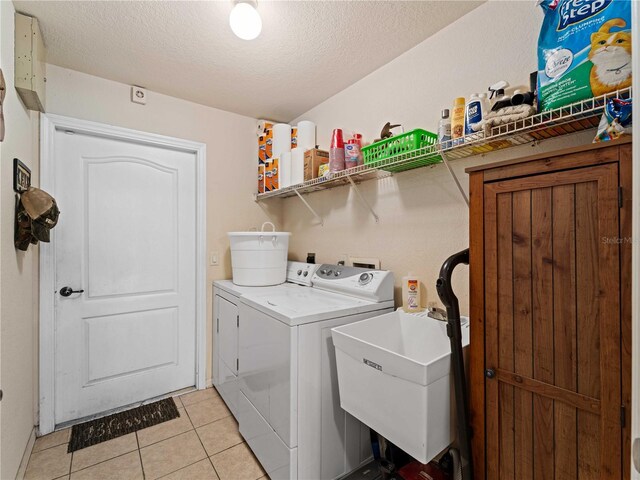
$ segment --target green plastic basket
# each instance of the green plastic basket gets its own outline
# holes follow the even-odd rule
[[[437,143],[437,135],[422,129],[416,129],[372,144],[362,148],[362,152],[365,164],[371,164],[397,155],[410,153],[415,150],[434,145]],[[430,156],[400,165],[388,167],[381,167],[384,171],[398,172],[433,164],[439,163],[443,160],[440,155],[430,155]]]

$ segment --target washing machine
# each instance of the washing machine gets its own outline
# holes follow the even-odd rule
[[[241,295],[238,304],[238,358],[236,382],[237,416],[241,433],[271,479],[327,480],[339,478],[371,460],[370,429],[340,408],[335,356],[331,333],[332,328],[393,311],[394,278],[391,272],[322,264],[313,274],[310,287],[284,288],[248,292]]]

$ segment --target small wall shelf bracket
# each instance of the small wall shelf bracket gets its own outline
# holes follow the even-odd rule
[[[440,144],[439,144],[439,152],[442,158],[443,162],[448,170],[448,171],[455,183],[468,208],[470,203],[467,194],[464,190],[460,183],[458,178],[450,166],[445,153]]]
[[[371,214],[374,218],[376,223],[379,223],[379,217],[364,197],[360,191],[357,185],[349,175],[347,175],[347,179],[348,179],[352,187],[362,204],[369,210]]]
[[[320,224],[322,227],[324,224],[324,222],[322,218],[311,206],[307,201],[299,192],[297,189],[294,189],[294,192],[303,203],[309,211],[313,214],[316,219]]]

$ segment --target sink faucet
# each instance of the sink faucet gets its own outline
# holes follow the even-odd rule
[[[443,309],[438,307],[433,306],[428,308],[427,316],[430,318],[440,321],[446,322],[447,320],[447,314],[446,310]]]

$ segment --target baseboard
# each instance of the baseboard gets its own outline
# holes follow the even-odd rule
[[[36,437],[36,427],[34,427],[31,432],[29,439],[18,470],[16,476],[16,480],[23,480],[25,475],[28,463],[34,446]]]

